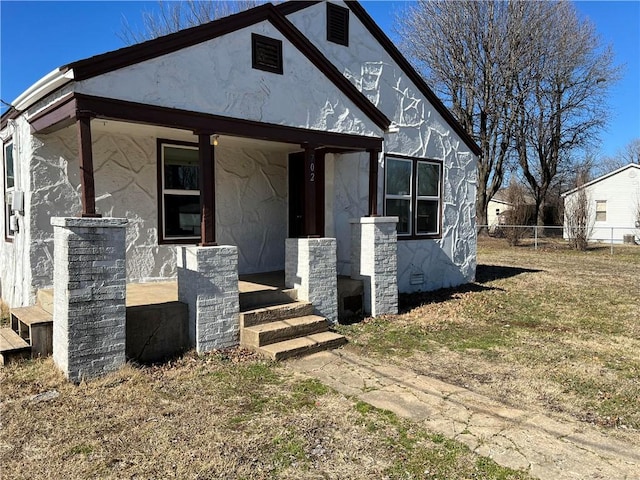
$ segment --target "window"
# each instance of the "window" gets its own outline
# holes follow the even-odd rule
[[[348,46],[349,34],[349,9],[347,8],[341,7],[331,3],[327,3],[327,40],[341,45]]]
[[[161,208],[160,221],[161,242],[165,241],[177,243],[190,243],[200,238],[200,202],[199,179],[199,157],[197,145],[193,144],[170,143],[159,141],[159,187]]]
[[[441,162],[393,156],[386,158],[385,179],[385,214],[389,216],[397,216],[399,220],[397,230],[399,236],[416,237],[435,237],[441,234],[441,203],[442,167]]]
[[[15,191],[15,169],[14,160],[13,143],[11,142],[4,145],[3,167],[4,175],[4,200],[5,210],[4,215],[5,221],[4,230],[6,239],[11,239],[15,234],[11,220],[13,213],[12,209],[13,195]]]
[[[256,34],[252,34],[252,68],[278,74],[283,74],[282,46],[282,42],[279,40],[263,36]]]
[[[596,201],[596,216],[595,220],[598,221],[606,221],[606,201]]]

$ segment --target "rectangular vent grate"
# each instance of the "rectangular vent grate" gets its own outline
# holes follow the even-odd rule
[[[327,40],[341,45],[348,46],[349,36],[349,9],[341,7],[331,3],[327,3]]]
[[[283,74],[282,46],[282,42],[279,40],[263,36],[256,34],[252,34],[252,68],[258,69],[273,73]]]

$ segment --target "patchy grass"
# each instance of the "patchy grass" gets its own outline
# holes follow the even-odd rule
[[[614,433],[640,439],[640,270],[640,247],[616,247],[612,256],[608,246],[595,246],[585,253],[568,250],[558,242],[546,242],[537,252],[528,246],[508,248],[503,241],[481,239],[479,245],[477,283],[457,289],[405,296],[401,300],[401,314],[340,327],[340,331],[348,336],[352,347],[367,355],[382,356],[405,367],[461,385],[511,405],[569,416],[604,427],[616,428]]]
[[[490,460],[474,454],[461,444],[436,436],[392,414],[346,398],[316,380],[292,374],[281,364],[266,362],[245,351],[236,349],[203,356],[191,354],[162,366],[139,367],[130,365],[101,379],[75,386],[66,381],[49,359],[12,364],[0,371],[0,460],[3,478],[51,478],[51,471],[59,478],[76,479],[92,478],[295,479],[445,478],[528,479],[526,474],[502,468]],[[46,392],[54,393],[48,397],[33,397]]]
[[[4,302],[0,301],[0,328],[8,327],[10,324],[10,310],[9,308]]]

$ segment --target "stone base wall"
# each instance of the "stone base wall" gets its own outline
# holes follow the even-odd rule
[[[364,306],[365,312],[374,316],[386,314],[396,314],[398,309],[397,258],[397,235],[396,231],[397,217],[365,217],[351,221],[352,227],[352,243],[351,254],[352,278],[364,280]]]
[[[338,317],[336,240],[332,238],[288,238],[286,242],[286,253],[285,282],[288,287],[298,289],[298,298],[312,303],[316,314],[324,317],[332,323],[337,323]]]
[[[50,220],[54,228],[54,288],[53,357],[56,364],[72,382],[77,382],[99,376],[119,368],[125,363],[126,319],[126,274],[125,259],[126,219],[112,218],[66,218],[55,217]]]
[[[200,353],[239,344],[239,302],[238,279],[238,249],[234,246],[215,246],[207,247],[186,246],[177,248],[178,299],[189,306],[189,334],[190,344]]]

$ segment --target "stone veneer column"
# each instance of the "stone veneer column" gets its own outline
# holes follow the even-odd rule
[[[70,380],[77,383],[117,369],[125,363],[126,319],[126,283],[125,244],[127,219],[115,218],[70,218],[54,217],[50,220],[54,228],[54,259],[53,360]]]
[[[178,299],[189,306],[189,332],[190,344],[200,353],[239,344],[239,301],[238,278],[238,251],[236,246],[185,246],[177,248]]]
[[[398,313],[397,260],[397,240],[396,225],[399,217],[363,217],[359,219],[351,220],[352,228],[351,267],[351,278],[360,279],[364,281],[364,306],[365,312],[373,316]]]
[[[337,272],[336,238],[287,238],[286,242],[285,263],[285,282],[287,287],[298,289],[298,298],[313,304],[315,313],[324,317],[332,323],[336,323],[338,319]]]

